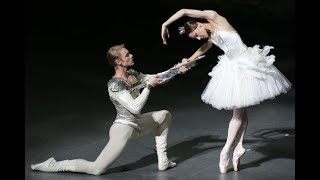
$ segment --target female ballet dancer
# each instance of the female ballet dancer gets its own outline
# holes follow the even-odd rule
[[[199,18],[206,22],[201,22],[193,20],[187,21],[184,26],[179,28],[179,34],[185,33],[189,38],[204,39],[209,39],[188,59],[184,58],[178,66],[182,66],[186,63],[191,62],[208,51],[214,44],[224,51],[224,54],[218,57],[219,61],[209,74],[211,78],[200,98],[206,103],[211,104],[214,108],[221,109],[233,110],[233,115],[229,124],[227,140],[220,154],[219,168],[221,173],[226,173],[228,169],[229,159],[229,153],[233,152],[232,162],[234,171],[238,171],[238,167],[240,163],[240,158],[244,155],[245,150],[242,144],[248,121],[247,112],[246,107],[258,104],[262,101],[273,98],[281,93],[285,93],[291,88],[291,84],[286,78],[273,64],[276,56],[268,54],[272,46],[265,46],[261,50],[259,44],[249,48],[244,44],[238,33],[228,21],[225,17],[212,10],[181,9],[171,16],[167,21],[162,24],[161,36],[164,44],[167,44],[167,37],[169,38],[168,26],[175,21],[184,16],[192,18]]]

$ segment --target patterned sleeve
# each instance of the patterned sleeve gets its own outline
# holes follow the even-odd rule
[[[122,81],[116,80],[110,80],[108,83],[108,88],[109,96],[113,99],[119,102],[119,103],[133,114],[140,114],[140,113],[146,102],[150,93],[150,91],[148,88],[144,88],[144,89],[140,95],[137,98],[133,99],[133,98],[127,89],[125,85]]]

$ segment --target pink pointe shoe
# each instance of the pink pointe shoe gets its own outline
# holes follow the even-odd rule
[[[227,152],[226,154],[223,149],[220,154],[219,169],[221,174],[222,172],[223,174],[227,172],[228,170],[229,159],[228,155],[229,153]],[[227,160],[226,162],[222,162],[225,160]],[[228,158],[225,158],[226,157]]]
[[[233,163],[232,161],[233,165],[234,171],[238,171],[239,170],[238,167],[240,164],[240,159],[245,153],[245,149],[241,146],[238,145],[235,149],[233,153]]]

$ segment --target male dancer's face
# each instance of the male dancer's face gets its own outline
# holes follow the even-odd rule
[[[121,64],[121,66],[126,67],[132,66],[134,65],[133,56],[126,48],[121,48],[119,52],[120,52]]]

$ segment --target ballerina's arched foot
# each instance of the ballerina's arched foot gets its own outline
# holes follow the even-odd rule
[[[220,154],[219,169],[221,174],[222,173],[226,173],[228,171],[229,157],[228,158],[229,154],[229,150],[225,150],[223,149]]]
[[[238,145],[235,149],[233,153],[233,165],[234,171],[238,171],[239,170],[238,167],[240,164],[240,158],[244,155],[246,150],[240,145],[240,146]]]
[[[229,160],[228,158],[227,164],[223,165],[219,163],[219,167],[220,173],[224,173],[222,174],[227,173],[228,169]]]

